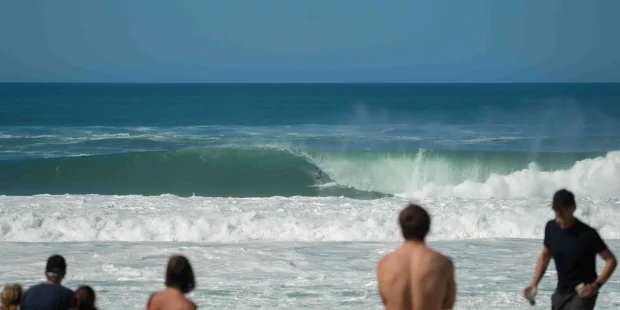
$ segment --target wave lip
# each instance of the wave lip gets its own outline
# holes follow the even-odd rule
[[[23,197],[3,197],[0,210],[0,241],[27,242],[146,241],[176,241],[221,243],[263,241],[290,242],[332,242],[355,241],[396,242],[402,240],[397,223],[397,214],[406,204],[407,200],[392,198],[369,200],[329,197],[300,197],[244,198],[240,199],[191,197],[185,198],[169,195],[151,197],[135,196],[65,195],[61,196],[39,195]],[[549,204],[550,199],[489,199],[426,199],[419,202],[432,214],[430,241],[490,238],[542,238],[545,222],[553,217]],[[620,239],[619,214],[620,200],[579,198],[577,216],[597,229],[605,239]]]

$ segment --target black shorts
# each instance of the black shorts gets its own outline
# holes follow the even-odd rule
[[[556,292],[552,294],[551,299],[552,306],[551,307],[552,310],[594,310],[598,294],[590,298],[583,298],[579,297],[576,293],[571,293],[569,294]]]

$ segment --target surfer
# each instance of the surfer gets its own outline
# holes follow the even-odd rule
[[[315,183],[319,184],[323,182],[322,172],[319,168],[315,166],[314,168],[315,170]]]

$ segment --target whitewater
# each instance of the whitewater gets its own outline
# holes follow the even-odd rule
[[[141,309],[150,292],[161,287],[167,256],[181,252],[192,259],[198,281],[198,290],[189,296],[204,308],[234,309],[265,308],[309,308],[378,309],[380,305],[376,291],[375,263],[398,245],[401,239],[395,218],[397,213],[409,200],[397,198],[362,200],[340,197],[320,197],[222,198],[163,196],[37,195],[24,197],[2,197],[0,217],[1,262],[0,271],[3,280],[33,284],[39,281],[45,257],[53,252],[65,255],[70,265],[66,285],[73,287],[89,282],[99,293],[99,305],[108,309]],[[505,198],[479,199],[454,197],[416,199],[432,214],[433,220],[429,243],[453,258],[457,267],[456,277],[459,285],[457,309],[528,309],[520,295],[521,289],[529,283],[540,247],[544,222],[550,216],[548,198]],[[620,248],[619,199],[588,198],[579,200],[577,215],[599,230],[612,249]],[[600,309],[615,309],[620,301],[620,282],[615,276],[606,285],[606,294],[599,304]],[[551,296],[554,285],[555,272],[551,264],[539,288],[540,296]],[[549,307],[548,299],[541,297],[538,305]]]
[[[596,229],[616,254],[620,252],[620,132],[617,87],[606,85],[440,85],[420,86],[386,85],[343,86],[86,85],[0,85],[0,280],[20,283],[26,287],[41,281],[46,257],[57,252],[68,260],[67,287],[89,284],[97,291],[100,309],[142,309],[152,291],[161,289],[168,256],[181,253],[191,260],[198,280],[197,290],[188,296],[202,309],[382,309],[377,293],[376,262],[402,242],[396,214],[411,201],[423,205],[433,217],[428,243],[454,259],[458,288],[456,309],[531,309],[520,293],[530,283],[542,244],[544,224],[553,217],[550,204],[553,193],[563,187],[576,193],[578,217]],[[620,276],[612,276],[597,303],[597,309],[620,308]],[[552,262],[539,288],[537,308],[548,308],[557,277]],[[311,188],[314,166],[323,170],[326,182],[318,188]],[[572,100],[558,102],[557,95]],[[596,269],[603,270],[600,258]]]

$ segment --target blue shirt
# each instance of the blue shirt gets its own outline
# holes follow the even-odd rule
[[[40,283],[29,288],[25,293],[21,301],[20,310],[48,309],[51,310],[68,310],[71,306],[74,293],[73,291],[61,285],[49,283]]]

